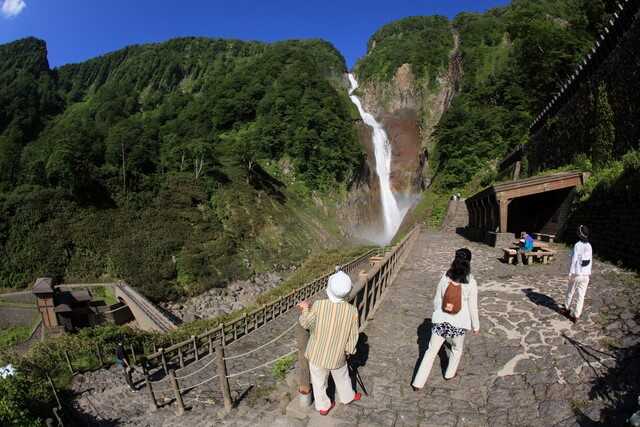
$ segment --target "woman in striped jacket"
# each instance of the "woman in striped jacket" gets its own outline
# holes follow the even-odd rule
[[[326,392],[328,377],[331,373],[335,384],[337,396],[343,404],[347,404],[361,399],[361,395],[353,390],[347,367],[346,355],[354,355],[359,334],[358,325],[358,313],[356,308],[345,300],[351,291],[352,285],[350,277],[341,270],[329,277],[326,292],[329,299],[317,300],[311,308],[307,300],[298,304],[301,311],[299,322],[306,329],[310,330],[310,338],[306,349],[305,356],[309,362],[310,373],[316,409],[323,415],[327,415],[336,404],[329,399]]]

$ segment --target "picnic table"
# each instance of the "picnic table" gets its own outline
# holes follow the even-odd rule
[[[532,265],[535,261],[539,261],[546,265],[553,260],[557,252],[550,250],[547,243],[535,240],[534,245],[532,250],[527,252],[522,253],[523,260],[526,260],[526,265]],[[503,248],[503,259],[505,263],[511,264],[515,264],[519,246],[519,240],[516,240],[510,248]]]

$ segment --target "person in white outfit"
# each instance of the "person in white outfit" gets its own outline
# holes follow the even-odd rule
[[[445,375],[445,379],[449,380],[456,376],[457,369],[462,353],[466,330],[472,330],[477,335],[480,329],[477,302],[477,284],[470,272],[471,253],[468,249],[464,248],[456,251],[455,257],[449,269],[442,277],[438,285],[434,298],[434,310],[432,316],[432,334],[426,351],[412,384],[414,390],[422,389],[425,385],[436,357],[445,340],[451,344],[451,350],[447,350],[449,360]]]
[[[572,253],[568,286],[566,294],[564,312],[574,323],[580,318],[583,308],[585,297],[589,283],[592,270],[592,248],[589,242],[589,229],[585,226],[581,224],[578,228],[577,233],[579,240],[574,246]]]

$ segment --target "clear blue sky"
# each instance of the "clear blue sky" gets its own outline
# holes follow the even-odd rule
[[[269,41],[297,38],[322,38],[331,42],[342,52],[350,66],[366,52],[366,44],[369,36],[385,23],[407,16],[440,14],[452,17],[461,11],[480,11],[507,4],[508,0],[356,0],[349,1],[319,0],[0,0],[0,44],[32,35],[45,40],[48,46],[50,65],[55,66],[80,61],[133,44],[162,41],[179,36],[204,36]]]

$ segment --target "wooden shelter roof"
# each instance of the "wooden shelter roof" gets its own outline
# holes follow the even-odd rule
[[[53,281],[52,278],[38,278],[35,283],[32,289],[32,293],[37,295],[38,294],[54,293],[53,285]]]
[[[467,203],[482,199],[486,197],[493,196],[498,200],[503,199],[508,199],[567,188],[578,186],[584,184],[585,178],[584,173],[576,171],[564,172],[554,174],[523,179],[509,182],[501,183],[488,187],[472,196],[467,199]]]

